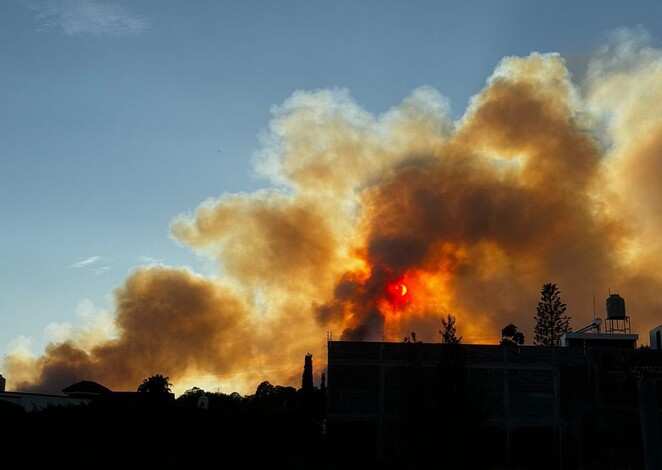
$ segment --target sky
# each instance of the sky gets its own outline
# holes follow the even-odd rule
[[[93,379],[114,390],[134,390],[148,375],[168,375],[177,394],[196,386],[212,391],[250,393],[262,380],[299,387],[305,353],[312,352],[317,380],[324,369],[327,339],[400,340],[414,330],[423,341],[439,341],[440,317],[453,313],[462,342],[495,344],[504,325],[513,321],[532,345],[535,309],[543,282],[557,282],[575,331],[603,314],[608,293],[621,294],[640,344],[648,344],[648,331],[662,322],[659,228],[662,212],[656,178],[660,170],[662,119],[655,114],[662,102],[662,3],[656,1],[608,2],[450,1],[198,1],[7,0],[0,7],[0,207],[4,220],[0,234],[0,369],[9,389],[57,392],[76,380]]]

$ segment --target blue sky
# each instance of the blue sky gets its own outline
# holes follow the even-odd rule
[[[82,323],[88,315],[113,312],[111,294],[136,266],[155,263],[189,267],[202,274],[214,273],[215,263],[172,238],[168,226],[177,215],[192,213],[201,202],[228,193],[250,192],[272,185],[255,174],[251,163],[271,120],[273,107],[286,101],[294,92],[343,87],[368,112],[378,116],[397,105],[416,88],[430,85],[449,100],[454,119],[462,116],[471,97],[480,91],[502,58],[538,52],[559,52],[579,81],[588,57],[619,28],[644,28],[655,47],[662,37],[662,3],[657,1],[605,2],[568,1],[546,2],[514,1],[177,1],[7,0],[0,7],[0,209],[3,217],[0,245],[0,345],[5,353],[20,343],[38,352],[68,324]]]

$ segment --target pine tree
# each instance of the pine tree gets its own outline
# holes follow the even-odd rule
[[[442,330],[439,330],[442,340],[441,342],[445,344],[458,344],[461,342],[462,336],[458,337],[456,335],[455,318],[452,314],[448,314],[446,319],[442,318],[441,320],[443,328]]]
[[[565,315],[566,305],[560,300],[560,291],[555,283],[547,283],[542,286],[541,293],[541,299],[537,306],[537,312],[534,318],[536,322],[534,333],[534,344],[545,346],[558,346],[561,336],[569,330],[569,325],[570,317]]]

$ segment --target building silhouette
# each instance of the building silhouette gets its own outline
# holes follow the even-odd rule
[[[502,345],[328,341],[328,393],[327,436],[331,452],[348,465],[359,463],[376,468],[429,468],[433,463],[450,462],[452,468],[618,469],[662,469],[662,440],[660,436],[660,411],[662,407],[662,349],[636,348],[636,336],[629,333],[578,333],[562,347]],[[474,449],[467,453],[460,449]]]

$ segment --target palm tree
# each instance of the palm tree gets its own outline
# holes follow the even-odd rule
[[[138,387],[137,391],[141,393],[158,394],[166,394],[171,392],[171,387],[172,385],[169,381],[169,377],[160,374],[156,374],[143,380],[143,381]]]

